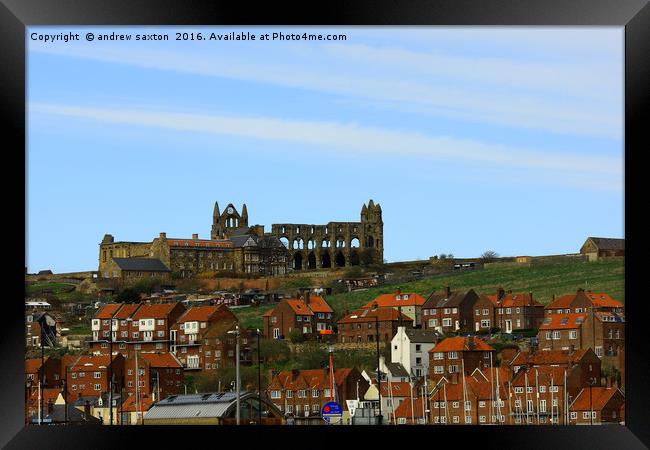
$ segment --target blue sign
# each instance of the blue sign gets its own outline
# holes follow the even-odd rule
[[[335,402],[327,402],[322,408],[321,413],[324,418],[328,418],[334,416],[342,416],[343,412],[341,405]]]

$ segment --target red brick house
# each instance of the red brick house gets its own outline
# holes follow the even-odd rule
[[[25,424],[26,423],[31,423],[33,417],[38,417],[38,412],[41,407],[41,403],[39,403],[39,390],[37,385],[33,385],[27,389]],[[52,412],[52,407],[63,391],[59,388],[47,388],[41,389],[40,393],[42,405],[43,417]]]
[[[570,400],[570,392],[576,389],[577,383],[574,370],[556,366],[540,366],[535,368],[527,367],[517,372],[509,386],[510,397],[508,401],[512,424],[566,424],[566,417],[567,405]]]
[[[368,383],[357,368],[342,368],[334,370],[334,393],[330,389],[330,377],[328,368],[321,369],[285,371],[271,374],[270,380],[267,390],[268,397],[284,414],[293,414],[296,418],[296,423],[313,424],[324,424],[321,415],[321,409],[324,404],[330,401],[336,401],[343,406],[343,410],[347,410],[346,400],[357,399],[357,386],[361,394],[368,389]]]
[[[478,299],[478,295],[471,289],[467,291],[451,291],[448,286],[441,292],[432,292],[422,306],[422,324],[425,329],[434,329],[442,333],[447,333],[459,331],[469,331],[474,329],[474,305]]]
[[[572,351],[556,350],[529,352],[520,351],[510,363],[513,373],[517,373],[521,368],[558,367],[569,369],[577,368],[577,384],[585,387],[590,380],[595,379],[600,381],[601,377],[601,361],[591,348]],[[572,371],[572,379],[576,376]]]
[[[473,376],[461,376],[455,383],[443,378],[434,386],[428,401],[430,413],[426,423],[436,425],[469,425],[506,424],[509,418],[507,385],[505,379],[499,379],[498,385],[495,379],[490,380],[482,372],[477,370]],[[415,415],[421,414],[419,409],[415,408]]]
[[[488,331],[492,328],[498,328],[504,332],[511,333],[515,330],[522,329],[537,329],[541,323],[544,317],[544,306],[540,303],[534,300],[532,293],[518,293],[506,292],[500,287],[495,295],[481,294],[474,306],[474,331]]]
[[[106,392],[109,392],[109,373],[111,361],[109,355],[83,355],[76,358],[66,369],[66,385],[67,389],[66,398],[73,400],[81,396],[97,397]],[[112,365],[114,393],[118,393],[121,389],[125,366],[125,360],[122,355],[118,354],[112,358]],[[67,358],[63,360],[64,364],[71,360]]]
[[[184,373],[182,363],[171,353],[142,353],[138,352],[137,365],[136,371],[136,360],[134,356],[125,360],[124,365],[124,390],[128,395],[132,395],[136,393],[136,387],[139,383],[139,391],[140,395],[147,394],[158,400],[162,399],[170,395],[178,394],[184,379]]]
[[[397,332],[399,326],[413,328],[413,319],[398,311],[392,308],[380,308],[374,307],[360,309],[348,314],[338,321],[338,341],[342,343],[352,343],[375,342],[378,334],[380,342],[390,342]]]
[[[539,328],[538,337],[538,346],[539,350],[564,350],[566,351],[584,348],[583,324],[587,317],[587,313],[570,313],[568,314],[552,314],[545,317]]]
[[[92,321],[92,331],[93,335],[90,345],[90,350],[97,354],[108,354],[112,338],[113,352],[118,352],[126,356],[131,354],[135,351],[148,352],[167,352],[170,348],[170,328],[186,309],[180,301],[175,303],[153,304],[107,304],[99,310]]]
[[[587,425],[592,424],[597,425],[611,423],[624,423],[624,410],[625,396],[618,388],[608,387],[588,387],[582,389],[570,405],[570,424],[575,425]]]
[[[371,308],[374,303],[380,308],[392,308],[399,311],[413,320],[416,327],[421,326],[422,318],[422,307],[426,301],[426,299],[416,293],[402,293],[400,289],[397,289],[394,294],[384,294],[380,295],[373,300],[364,305],[363,308]]]
[[[306,300],[293,298],[289,299],[284,299],[273,309],[268,311],[263,315],[264,323],[264,337],[268,339],[288,339],[292,330],[298,330],[309,338],[314,338],[319,335],[321,330],[333,330],[333,310],[322,297],[308,295]]]
[[[172,333],[173,341],[172,350],[182,363],[186,370],[213,370],[221,367],[234,366],[236,358],[235,351],[236,347],[235,336],[228,334],[228,331],[234,331],[239,322],[235,314],[225,305],[211,306],[194,307],[187,310],[172,327]],[[250,364],[250,346],[251,332],[240,328],[240,364]]]
[[[62,386],[61,371],[61,360],[56,358],[46,357],[45,356],[43,368],[44,378],[43,388],[59,388]],[[31,383],[32,386],[37,387],[40,381],[41,373],[41,358],[33,358],[25,360],[25,372],[26,382]]]
[[[471,337],[453,337],[447,338],[441,341],[433,348],[429,352],[429,379],[433,380],[437,382],[443,377],[450,381],[454,382],[463,375],[469,375],[477,368],[481,370],[486,367],[491,367],[496,361],[496,353],[495,349],[481,339],[469,336]]]

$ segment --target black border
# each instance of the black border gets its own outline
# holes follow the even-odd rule
[[[0,124],[5,130],[4,175],[3,205],[8,217],[3,221],[12,228],[3,235],[15,247],[8,274],[12,289],[3,301],[4,325],[0,347],[3,357],[0,373],[1,407],[0,444],[10,442],[6,448],[111,448],[138,443],[201,446],[200,440],[207,439],[213,445],[224,445],[227,437],[258,446],[276,443],[285,446],[367,446],[369,441],[361,438],[387,438],[389,433],[401,445],[440,445],[442,437],[454,446],[466,446],[470,441],[479,448],[565,448],[584,449],[643,448],[650,444],[647,407],[650,378],[646,347],[648,340],[643,334],[646,298],[641,295],[642,248],[648,248],[640,215],[644,208],[632,200],[642,188],[642,164],[634,164],[648,148],[644,127],[648,125],[648,81],[650,77],[650,10],[647,0],[578,0],[567,4],[566,0],[492,0],[410,0],[400,4],[390,0],[339,0],[318,4],[263,3],[254,7],[245,2],[146,0],[117,0],[102,2],[98,0],[2,0],[0,7],[0,92],[3,99]],[[576,427],[480,427],[319,427],[315,431],[331,433],[322,443],[313,440],[310,427],[280,428],[285,434],[274,436],[279,428],[169,427],[23,427],[24,409],[23,280],[25,248],[21,240],[13,237],[25,234],[25,196],[20,197],[13,173],[25,172],[25,70],[25,26],[34,25],[269,25],[560,25],[625,26],[625,169],[627,262],[626,266],[627,310],[626,365],[626,426]],[[608,211],[576,211],[597,216]]]

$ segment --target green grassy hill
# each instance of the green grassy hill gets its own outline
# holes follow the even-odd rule
[[[552,297],[574,292],[579,288],[600,292],[605,292],[621,302],[625,302],[624,279],[624,262],[621,258],[596,262],[572,262],[525,267],[497,267],[481,270],[461,272],[447,275],[428,277],[417,281],[397,284],[388,283],[376,288],[328,296],[327,300],[334,309],[337,321],[344,315],[346,309],[351,311],[367,303],[380,294],[394,292],[398,287],[404,292],[414,292],[426,297],[433,291],[449,286],[452,290],[473,288],[477,293],[494,293],[497,287],[501,286],[505,289],[515,292],[532,292],[535,299],[544,304],[550,303]],[[245,326],[263,329],[262,314],[274,305],[264,305],[257,308],[248,308],[236,312]]]

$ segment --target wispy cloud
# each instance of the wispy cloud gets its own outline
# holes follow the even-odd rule
[[[623,131],[622,110],[622,91],[603,89],[603,85],[620,87],[615,77],[604,78],[601,66],[578,66],[566,63],[532,63],[505,59],[456,57],[437,53],[425,53],[398,48],[350,44],[322,44],[319,51],[309,52],[307,47],[299,45],[286,46],[280,58],[275,51],[259,51],[245,57],[233,52],[221,54],[217,49],[212,57],[186,52],[114,46],[32,46],[29,51],[34,51],[153,69],[235,79],[327,93],[348,98],[384,102],[388,107],[392,104],[455,119],[564,134],[620,139]]]
[[[275,141],[299,144],[307,149],[335,151],[368,155],[381,154],[420,158],[429,158],[473,164],[490,164],[515,170],[519,169],[534,170],[539,178],[554,177],[560,182],[573,185],[577,183],[588,189],[594,188],[621,191],[622,168],[620,160],[615,158],[517,148],[448,136],[430,136],[426,134],[381,128],[366,127],[351,123],[286,120],[272,117],[247,117],[180,113],[165,111],[138,109],[112,109],[70,105],[36,103],[29,105],[30,114],[41,113],[119,124],[235,136],[265,141]],[[596,176],[599,183],[593,183]]]

